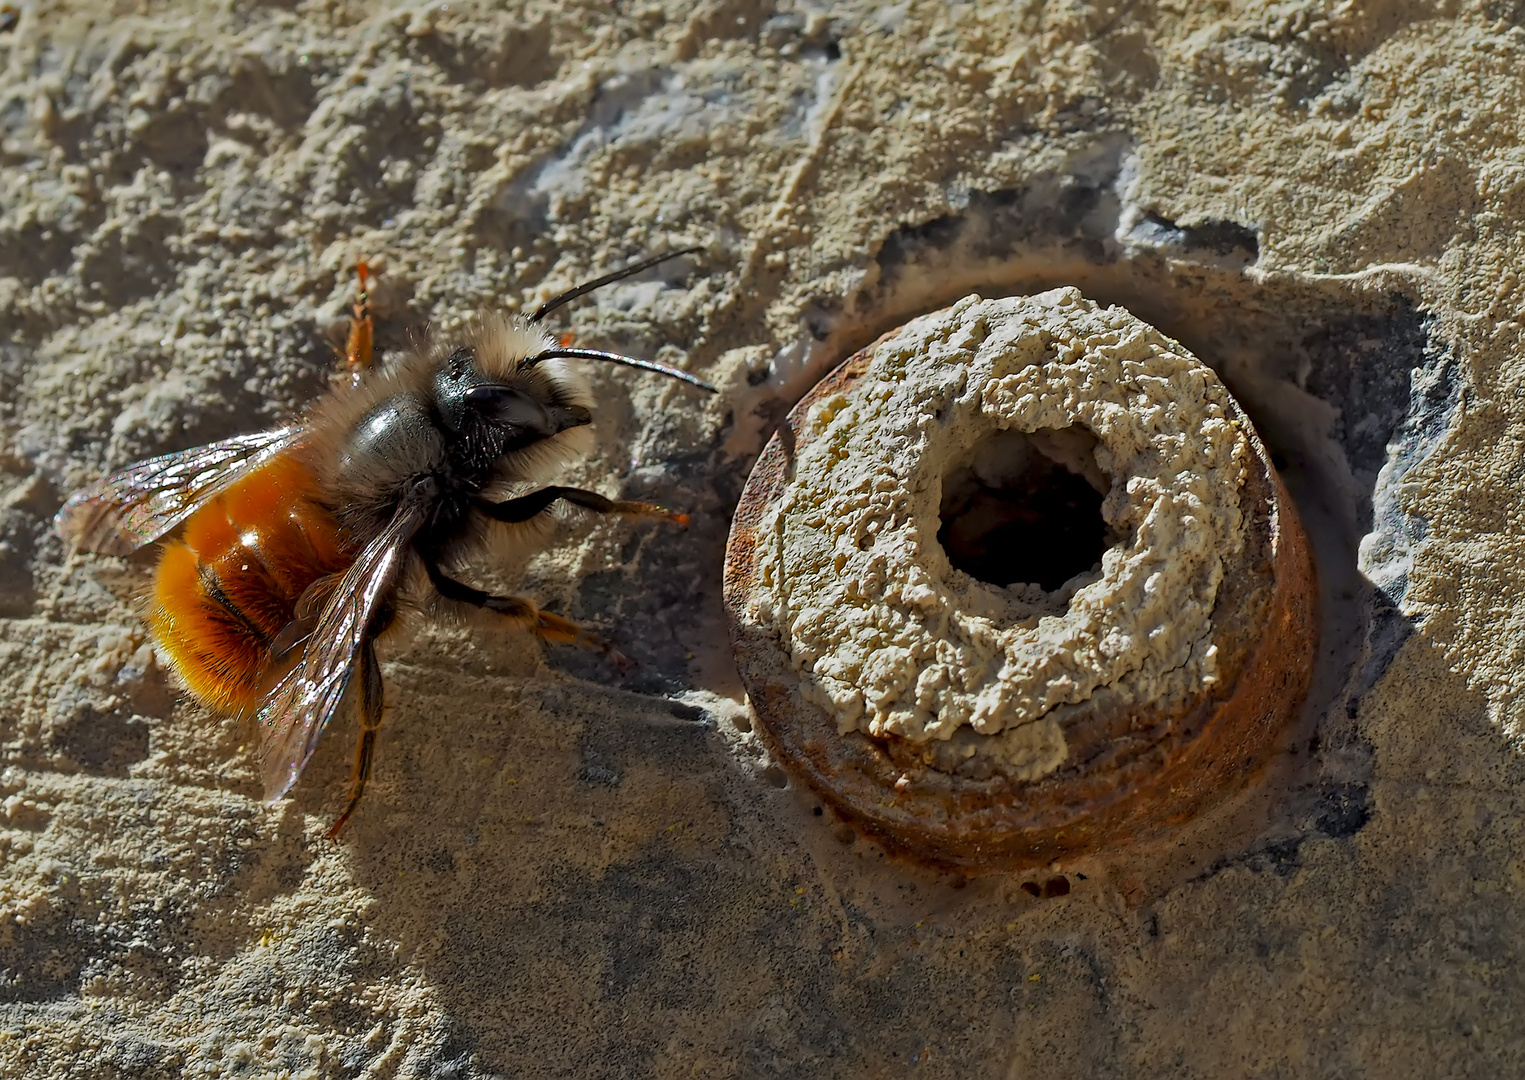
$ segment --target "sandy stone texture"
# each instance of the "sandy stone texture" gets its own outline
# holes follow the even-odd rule
[[[1525,639],[1525,365],[1521,365],[1525,204],[1525,5],[1457,2],[774,3],[764,0],[474,2],[20,0],[20,21],[0,41],[0,1074],[18,1077],[1098,1077],[1505,1076],[1525,1072],[1525,824],[1519,801]],[[1220,371],[1275,451],[1314,538],[1323,590],[1325,644],[1306,723],[1260,790],[1219,823],[1110,859],[969,881],[889,863],[795,788],[755,741],[725,641],[719,582],[728,514],[764,437],[815,378],[883,330],[974,290],[993,297],[1070,284],[1152,322]],[[630,671],[493,626],[427,628],[385,650],[389,708],[372,792],[339,844],[320,836],[342,800],[355,729],[336,724],[289,802],[263,808],[246,728],[185,702],[154,661],[135,612],[153,557],[67,559],[48,522],[69,491],[126,461],[284,422],[324,388],[357,257],[380,265],[379,342],[393,350],[425,322],[443,333],[480,308],[513,312],[641,254],[690,245],[702,252],[597,294],[554,320],[580,342],[683,364],[723,386],[715,399],[637,372],[596,368],[598,450],[568,481],[690,509],[692,528],[568,518],[545,553],[479,574],[609,634],[638,664]]]

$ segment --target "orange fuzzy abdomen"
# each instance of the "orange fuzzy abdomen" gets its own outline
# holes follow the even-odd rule
[[[312,500],[313,480],[309,469],[289,456],[279,456],[208,501],[189,518],[180,537],[164,546],[146,620],[160,652],[196,698],[226,711],[248,711],[269,688],[267,671],[276,641],[295,617],[299,599],[315,581],[346,569],[352,561],[333,516]]]

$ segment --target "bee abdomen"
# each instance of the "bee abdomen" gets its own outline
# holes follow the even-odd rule
[[[344,570],[350,561],[334,517],[312,500],[313,478],[308,469],[288,455],[273,460],[210,500],[189,519],[181,538],[164,546],[146,621],[161,653],[196,699],[223,710],[245,711],[257,704],[265,690],[273,643],[294,619],[299,598],[317,579]]]

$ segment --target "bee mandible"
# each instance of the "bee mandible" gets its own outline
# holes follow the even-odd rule
[[[158,652],[193,697],[212,708],[255,717],[265,799],[273,803],[290,791],[313,754],[319,737],[349,697],[355,699],[361,722],[348,801],[326,835],[336,837],[364,795],[383,709],[383,683],[374,643],[395,623],[400,597],[416,591],[501,615],[546,640],[617,652],[597,635],[520,597],[490,594],[452,575],[503,529],[534,537],[559,502],[593,511],[687,522],[687,516],[646,502],[613,500],[593,491],[547,483],[560,467],[590,451],[593,397],[568,360],[599,360],[661,374],[713,393],[716,388],[680,369],[615,353],[567,347],[539,325],[547,314],[594,289],[698,249],[687,249],[638,262],[553,297],[527,318],[482,315],[454,342],[424,341],[397,361],[373,365],[368,266],[358,265],[360,291],[341,369],[347,374],[296,423],[138,462],[71,496],[56,515],[55,528],[74,548],[122,556],[180,530],[163,545],[144,617]]]

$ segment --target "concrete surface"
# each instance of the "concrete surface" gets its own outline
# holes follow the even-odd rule
[[[300,1076],[371,1077],[1355,1077],[1504,1076],[1525,1072],[1521,679],[1525,679],[1524,370],[1525,8],[1517,3],[1061,3],[792,6],[742,0],[412,4],[28,1],[0,51],[0,1074],[19,1077]],[[1156,324],[1221,370],[1281,459],[1318,546],[1327,647],[1304,734],[1235,818],[1111,860],[967,882],[888,863],[794,788],[754,741],[725,643],[718,584],[728,511],[768,430],[823,371],[882,330],[972,290],[997,295],[1073,283]],[[389,708],[372,792],[338,845],[320,837],[343,797],[353,728],[337,726],[289,802],[263,809],[245,727],[183,702],[153,661],[133,609],[153,559],[66,558],[48,523],[68,491],[129,460],[281,422],[322,389],[357,256],[385,265],[377,305],[385,348],[425,321],[444,331],[479,308],[518,309],[643,253],[690,244],[704,253],[597,294],[557,320],[580,341],[682,363],[724,385],[717,400],[627,370],[597,369],[599,451],[571,480],[692,510],[692,529],[570,519],[544,554],[482,573],[603,630],[638,662],[632,673],[489,626],[426,629],[386,651]],[[1053,874],[1073,885],[1066,897],[1033,898]]]

